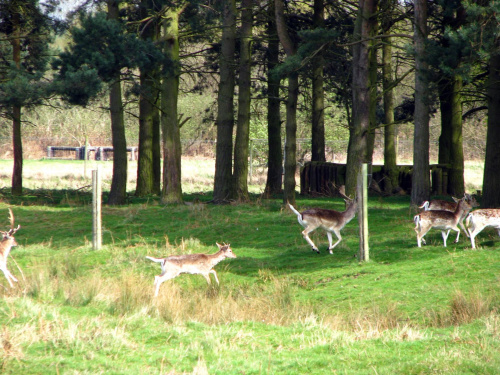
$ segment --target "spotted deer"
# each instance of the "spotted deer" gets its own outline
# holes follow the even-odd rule
[[[418,247],[421,247],[421,243],[426,243],[424,237],[429,230],[433,228],[441,230],[445,248],[446,246],[446,242],[450,231],[452,230],[457,232],[457,236],[455,243],[459,240],[460,231],[458,225],[462,217],[466,215],[471,210],[471,206],[464,198],[460,199],[454,212],[442,210],[432,210],[424,211],[414,216],[414,221],[416,225],[415,230],[417,234],[417,239]]]
[[[475,238],[483,229],[487,227],[491,227],[496,228],[500,237],[500,209],[478,209],[468,214],[465,221],[466,225],[468,228],[469,235],[471,242],[472,248],[476,248],[475,243]]]
[[[160,264],[162,272],[159,276],[155,276],[154,287],[154,297],[158,296],[160,286],[163,282],[176,277],[183,273],[194,274],[201,274],[206,280],[209,285],[211,283],[209,274],[214,274],[215,281],[219,284],[216,272],[213,268],[222,261],[227,258],[236,258],[236,255],[232,251],[229,244],[225,244],[223,245],[216,243],[219,249],[218,253],[210,254],[192,254],[176,255],[163,258],[157,258],[149,256],[146,256],[146,258]]]
[[[296,214],[299,224],[305,228],[302,232],[304,239],[312,246],[312,250],[319,254],[320,252],[314,243],[310,238],[308,234],[321,227],[326,230],[329,243],[328,249],[330,254],[333,254],[333,249],[341,242],[342,238],[340,232],[355,216],[358,207],[357,198],[351,199],[344,195],[344,200],[346,203],[346,210],[341,212],[328,209],[314,208],[308,209],[302,212],[297,211],[289,202],[288,205],[292,211]],[[336,235],[337,239],[336,243],[332,245],[333,241],[332,232]]]
[[[427,211],[431,210],[436,211],[445,211],[454,212],[456,209],[460,198],[452,197],[453,202],[444,200],[437,200],[425,201],[419,208]],[[469,205],[473,208],[478,207],[479,205],[474,196],[469,194],[464,194],[464,198]],[[464,220],[467,213],[462,215],[459,221],[459,226],[465,233],[468,238],[469,234],[464,225]],[[455,242],[458,242],[459,237],[460,233],[458,233]]]
[[[12,211],[9,207],[9,218],[11,226],[10,230],[6,232],[2,232],[2,239],[0,242],[0,269],[4,274],[6,278],[9,283],[11,288],[13,288],[13,284],[12,281],[19,282],[11,273],[7,268],[7,259],[12,247],[17,246],[17,243],[13,235],[20,229],[20,226],[14,229],[14,216]]]

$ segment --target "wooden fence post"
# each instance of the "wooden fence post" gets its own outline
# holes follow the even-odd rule
[[[93,226],[92,245],[94,250],[98,250],[102,247],[101,214],[102,186],[101,188],[101,175],[99,165],[97,170],[92,170],[92,179],[93,201],[92,209],[93,221]]]
[[[361,261],[369,261],[369,245],[368,222],[368,199],[367,176],[367,164],[363,162],[357,181],[357,188],[358,212],[358,216],[360,236],[360,248],[358,260]]]

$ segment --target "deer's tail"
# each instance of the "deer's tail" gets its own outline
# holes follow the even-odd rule
[[[419,205],[419,209],[421,209],[428,210],[430,202],[429,204],[429,201],[425,201],[420,207]]]
[[[165,260],[162,258],[157,258],[149,256],[146,256],[146,258],[154,262],[159,263],[161,263]]]
[[[305,226],[305,223],[303,221],[302,214],[298,211],[289,203],[288,204],[288,205],[293,212],[297,215],[298,222],[303,226]]]

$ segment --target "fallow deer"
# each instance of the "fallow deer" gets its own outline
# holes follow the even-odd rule
[[[355,216],[358,206],[356,197],[353,199],[343,196],[346,203],[346,210],[342,212],[327,209],[315,208],[308,209],[302,212],[297,211],[289,202],[288,205],[292,211],[296,214],[299,224],[305,228],[302,232],[304,239],[312,246],[312,250],[320,254],[319,250],[309,236],[309,233],[320,227],[326,230],[329,243],[328,251],[333,255],[333,249],[341,242],[342,238],[340,232]],[[336,243],[332,245],[332,232],[336,235],[337,239]]]
[[[13,286],[12,281],[19,282],[11,273],[7,268],[7,259],[12,247],[17,245],[14,235],[20,227],[14,228],[14,216],[12,211],[9,207],[9,217],[11,228],[8,232],[2,232],[2,239],[0,242],[0,269],[4,274],[12,289]]]
[[[208,284],[211,283],[209,274],[213,274],[218,285],[219,283],[215,270],[213,269],[218,263],[227,258],[236,258],[236,255],[232,251],[229,244],[222,245],[217,243],[219,250],[216,254],[192,254],[176,255],[163,258],[157,258],[149,256],[145,257],[154,262],[160,263],[162,271],[159,276],[155,276],[154,287],[154,297],[158,296],[160,285],[165,281],[174,278],[183,273],[194,274],[200,274],[205,277]]]
[[[426,243],[424,237],[429,230],[433,228],[441,230],[444,242],[444,246],[446,247],[446,243],[450,230],[453,230],[457,232],[457,237],[454,243],[458,242],[460,231],[458,225],[462,217],[466,215],[473,208],[466,201],[465,197],[460,199],[454,212],[442,210],[431,210],[422,212],[419,214],[414,216],[414,221],[416,225],[415,230],[417,234],[417,239],[418,247],[421,247],[421,243]]]
[[[452,197],[453,201],[437,200],[426,201],[418,208],[422,209],[422,208],[426,211],[430,210],[439,211],[445,211],[454,212],[456,209],[460,198]],[[471,195],[466,193],[464,196],[466,202],[473,208],[478,207],[479,205],[475,197]],[[461,228],[465,233],[468,238],[469,234],[464,225],[464,220],[467,213],[462,215],[459,221],[459,224]],[[455,242],[458,242],[458,234]]]
[[[472,248],[476,248],[475,245],[475,239],[476,235],[480,233],[483,229],[487,227],[491,227],[496,228],[500,237],[500,209],[478,209],[468,214],[465,222],[468,229],[470,240],[471,240]]]

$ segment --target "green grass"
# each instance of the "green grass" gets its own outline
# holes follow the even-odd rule
[[[20,281],[13,290],[0,273],[0,372],[7,374],[228,374],[497,374],[500,367],[500,239],[495,231],[486,230],[477,237],[479,248],[473,251],[466,236],[444,249],[439,231],[432,231],[426,236],[428,245],[418,249],[408,197],[369,198],[370,263],[359,263],[356,258],[359,245],[356,218],[342,230],[343,240],[331,255],[326,252],[327,238],[322,230],[311,236],[322,252],[317,256],[302,237],[295,215],[283,207],[280,200],[253,199],[251,203],[240,205],[161,206],[156,198],[140,199],[131,197],[128,206],[103,208],[103,249],[92,250],[90,193],[82,190],[34,190],[22,197],[12,197],[5,189],[0,192],[0,217],[4,217],[3,228],[8,229],[7,208],[11,207],[21,228],[15,236],[20,246],[12,250],[8,268]],[[158,299],[153,298],[153,277],[161,272],[158,265],[145,259],[144,255],[163,256],[171,254],[216,251],[215,242],[229,242],[238,259],[226,260],[216,266],[221,286],[208,286],[200,275],[182,275],[163,284]],[[312,206],[343,210],[342,199],[297,197],[297,205],[301,210]],[[186,200],[210,201],[210,193],[186,193]]]

